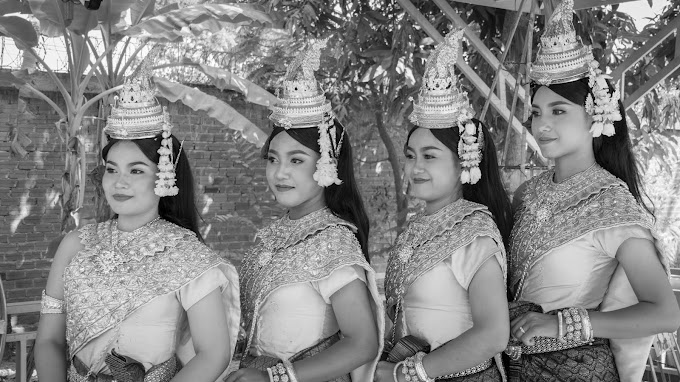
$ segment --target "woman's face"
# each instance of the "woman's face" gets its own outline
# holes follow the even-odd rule
[[[106,199],[114,212],[120,216],[147,216],[153,213],[157,214],[160,198],[154,192],[158,169],[156,164],[149,160],[135,143],[128,141],[119,141],[112,146],[108,153],[106,160],[106,168],[103,178],[102,183]]]
[[[431,130],[424,128],[417,128],[409,138],[405,152],[406,158],[405,173],[411,185],[410,191],[413,196],[426,202],[426,211],[433,212],[456,200],[461,194],[461,183],[460,179],[461,169],[459,161],[456,155],[432,134]]]
[[[532,133],[539,145],[544,156],[553,159],[568,156],[580,156],[588,151],[592,151],[592,136],[589,131],[592,123],[592,119],[585,110],[584,106],[575,104],[542,85],[533,96],[532,107]]]
[[[291,216],[294,210],[303,210],[311,212],[325,205],[323,194],[323,189],[313,178],[316,168],[316,163],[321,155],[303,145],[291,137],[287,132],[283,131],[275,136],[271,141],[267,155],[266,175],[269,187],[274,194],[278,203],[291,210]]]

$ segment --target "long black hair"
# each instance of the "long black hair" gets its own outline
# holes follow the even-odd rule
[[[339,155],[337,159],[338,177],[343,182],[339,185],[334,184],[324,188],[324,196],[327,207],[337,216],[351,223],[357,227],[356,235],[366,260],[370,262],[368,252],[369,221],[355,178],[353,164],[352,148],[350,142],[349,135],[338,121],[334,120],[337,142],[344,133]],[[295,141],[320,154],[319,140],[319,133],[317,127],[307,128],[296,128],[287,130],[280,126],[274,124],[274,129],[268,138],[262,150],[263,158],[267,157],[271,140],[280,133],[286,131]]]
[[[198,228],[198,214],[195,201],[195,196],[194,181],[190,165],[186,154],[184,150],[180,148],[181,144],[174,135],[171,135],[172,143],[173,156],[178,161],[175,168],[176,176],[176,185],[179,189],[179,193],[174,196],[166,196],[160,198],[159,207],[159,216],[164,219],[194,232],[200,240],[203,240]],[[158,163],[160,155],[157,151],[161,146],[162,137],[159,135],[154,138],[129,140],[137,145],[146,157],[153,163]],[[102,156],[105,161],[111,148],[121,140],[114,139],[110,139],[106,146],[102,150]]]
[[[650,212],[652,212],[643,197],[639,171],[634,156],[628,130],[625,109],[620,100],[618,105],[622,120],[613,122],[615,134],[611,136],[602,135],[593,139],[593,149],[596,162],[603,168],[626,183],[629,190],[636,200]],[[577,105],[584,106],[588,95],[594,96],[590,88],[587,77],[579,80],[566,83],[549,85],[548,89]],[[540,85],[532,84],[532,99]],[[607,81],[611,95],[614,91],[612,85]]]
[[[497,162],[496,149],[488,129],[482,122],[476,119],[471,120],[484,135],[484,145],[482,149],[482,159],[479,165],[481,173],[481,178],[476,184],[462,183],[463,198],[467,200],[485,205],[490,211],[503,239],[506,249],[508,246],[513,220],[511,204],[502,182]],[[436,129],[429,129],[435,138],[443,144],[457,156],[458,148],[458,143],[460,139],[459,128],[456,126],[452,128]],[[420,126],[415,126],[409,131],[406,143],[407,145],[412,134]]]

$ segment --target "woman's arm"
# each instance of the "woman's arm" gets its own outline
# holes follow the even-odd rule
[[[36,368],[41,382],[66,382],[67,364],[66,323],[66,314],[43,314],[40,318],[35,345],[35,352]],[[63,271],[76,253],[80,250],[81,246],[77,230],[66,235],[60,244],[55,254],[45,289],[47,295],[56,299],[64,300]]]
[[[171,381],[176,382],[214,382],[227,367],[230,360],[232,344],[236,339],[229,338],[228,325],[219,287],[190,307],[187,311],[189,326],[196,354]]]
[[[337,291],[330,298],[331,303],[343,338],[327,349],[309,358],[295,362],[293,366],[299,382],[321,382],[330,380],[349,373],[355,369],[377,358],[379,346],[377,330],[370,303],[370,299],[366,284],[360,280],[354,280]],[[225,382],[264,382],[269,381],[267,372],[251,369],[240,369],[229,376]]]
[[[348,373],[365,364],[372,361],[378,356],[379,342],[375,319],[370,304],[371,298],[365,283],[358,279],[351,282],[333,294],[330,299],[343,338],[327,349],[312,357],[293,363],[299,382],[320,382],[327,381]]]
[[[648,239],[630,238],[621,244],[617,252],[616,258],[622,266],[639,302],[629,307],[609,312],[588,312],[595,335],[602,338],[637,338],[665,332],[675,332],[680,325],[680,309],[667,276],[658,259],[655,245]]]
[[[642,337],[664,332],[675,332],[680,325],[680,309],[668,279],[657,256],[656,249],[650,240],[637,238],[629,238],[618,247],[616,258],[624,269],[639,302],[631,306],[618,310],[607,312],[590,311],[589,315],[594,335],[600,338],[614,338],[621,339]],[[534,345],[533,336],[543,336],[556,338],[558,334],[558,324],[556,316],[537,313],[528,313],[516,319],[511,323],[513,336],[520,339],[527,345]]]
[[[423,359],[423,365],[429,377],[433,378],[461,371],[478,365],[494,356],[505,349],[509,336],[509,321],[504,279],[502,271],[498,262],[493,255],[480,268],[474,276],[468,289],[473,323],[473,327],[447,343],[428,354]]]
[[[494,356],[506,348],[509,336],[509,320],[504,278],[501,268],[495,257],[491,257],[480,268],[473,277],[468,289],[473,323],[473,327],[430,353],[423,358],[423,365],[429,377],[434,378],[462,371],[478,365]],[[392,382],[395,364],[386,362],[380,362],[376,371],[375,380],[379,382]],[[400,367],[396,374],[399,382],[404,382],[405,378]]]

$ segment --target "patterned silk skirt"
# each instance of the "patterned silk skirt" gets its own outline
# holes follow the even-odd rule
[[[550,381],[579,382],[616,382],[620,380],[616,366],[614,356],[610,348],[608,340],[596,338],[592,343],[567,349],[541,353],[528,354],[524,353],[518,360],[507,360],[509,382],[546,382]],[[529,311],[542,312],[540,306],[530,303],[520,303],[511,305],[510,314],[511,320]]]
[[[612,351],[609,346],[608,341],[600,339],[595,341],[592,345],[586,345],[579,347],[551,352],[534,354],[523,354],[519,361],[519,373],[511,373],[511,382],[532,382],[553,381],[586,382],[616,382],[620,381]]]

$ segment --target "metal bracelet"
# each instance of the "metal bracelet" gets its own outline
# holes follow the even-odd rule
[[[65,304],[64,300],[61,300],[47,295],[44,289],[42,293],[40,314],[62,314],[66,313]]]

